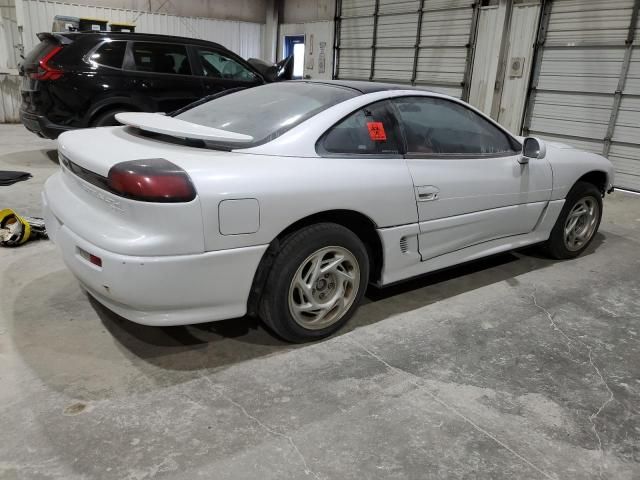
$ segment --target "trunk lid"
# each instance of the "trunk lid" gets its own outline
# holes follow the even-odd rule
[[[162,203],[134,200],[114,194],[106,186],[106,178],[111,167],[120,162],[142,159],[163,158],[182,168],[191,176],[196,176],[202,169],[203,160],[209,163],[219,157],[234,155],[227,152],[189,147],[142,136],[130,127],[104,127],[66,132],[58,138],[58,144],[61,167],[60,175],[52,177],[45,187],[46,198],[56,219],[79,236],[101,248],[116,253],[139,256],[192,254],[204,252],[204,234],[201,203],[199,195],[192,201],[180,203]]]

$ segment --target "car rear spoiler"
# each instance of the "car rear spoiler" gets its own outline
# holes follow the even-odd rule
[[[73,40],[59,33],[41,32],[36,35],[40,41],[51,40],[55,42],[63,45],[67,45],[73,43]]]
[[[176,118],[157,113],[137,112],[123,112],[115,115],[116,120],[123,124],[138,128],[141,130],[181,138],[214,141],[222,141],[230,143],[244,143],[253,141],[252,136],[201,125],[189,122]]]

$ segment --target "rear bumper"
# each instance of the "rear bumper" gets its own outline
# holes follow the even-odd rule
[[[45,116],[36,114],[22,109],[20,111],[20,120],[26,129],[42,137],[53,139],[55,139],[63,132],[74,129],[75,128],[57,124],[56,124],[48,120]]]
[[[239,317],[246,314],[248,297],[256,270],[268,245],[257,246],[185,255],[165,256],[133,256],[118,254],[108,251],[82,238],[61,222],[49,204],[46,193],[43,193],[43,211],[49,236],[58,245],[65,263],[92,297],[117,314],[136,323],[155,326],[185,325]],[[100,258],[103,264],[99,267],[91,263],[81,254],[82,250]]]

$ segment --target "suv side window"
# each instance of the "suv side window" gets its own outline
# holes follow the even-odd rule
[[[165,43],[139,42],[133,42],[132,47],[132,52],[136,71],[142,71],[160,73],[191,75],[191,69],[185,46]]]
[[[407,153],[431,156],[454,155],[508,155],[517,153],[519,148],[515,141],[500,129],[472,110],[458,103],[446,99],[431,97],[401,97],[393,100],[404,128],[407,144]]]
[[[399,154],[401,142],[396,119],[390,112],[388,102],[384,100],[361,108],[351,114],[329,129],[321,141],[320,147],[322,153],[358,155],[358,154],[387,155]]]
[[[105,42],[91,54],[90,61],[102,66],[106,66],[121,69],[122,67],[126,49],[126,41],[113,41],[109,42]]]
[[[201,65],[201,71],[197,73],[206,77],[244,81],[256,81],[256,75],[244,66],[239,63],[235,60],[216,51],[204,49],[199,47],[195,47],[196,53]]]

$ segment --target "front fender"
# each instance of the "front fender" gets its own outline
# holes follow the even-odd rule
[[[614,168],[611,162],[606,158],[600,155],[590,152],[580,150],[567,146],[550,143],[547,143],[547,158],[551,165],[553,174],[553,187],[551,200],[556,200],[565,198],[569,191],[578,180],[585,175],[592,172],[601,172],[606,174],[606,178],[605,191],[609,191],[613,188],[614,180]]]

